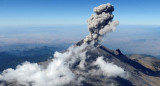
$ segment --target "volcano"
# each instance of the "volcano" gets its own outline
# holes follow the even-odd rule
[[[101,40],[106,33],[111,32],[115,30],[115,26],[119,23],[116,20],[116,22],[112,20],[113,18],[112,12],[114,11],[114,7],[110,4],[104,4],[94,8],[94,10],[96,14],[91,16],[92,17],[88,20],[89,26],[89,30],[90,34],[85,38],[69,48],[65,51],[60,53],[61,52],[55,52],[55,53],[52,60],[47,61],[38,63],[31,63],[27,62],[20,65],[15,69],[8,69],[3,71],[0,75],[1,85],[4,86],[160,86],[160,60],[158,59],[145,56],[141,55],[125,55],[119,50],[121,49],[113,50],[109,49],[102,45],[100,43]]]
[[[89,56],[85,61],[85,69],[83,69],[79,68],[80,60],[76,61],[70,68],[75,75],[79,77],[79,76],[83,76],[84,80],[81,81],[80,84],[72,81],[70,83],[63,85],[66,86],[107,86],[159,86],[160,84],[160,60],[152,57],[148,57],[140,55],[131,55],[127,56],[121,53],[122,52],[118,49],[116,50],[112,50],[107,48],[102,45],[101,46],[89,48],[87,48],[87,53],[86,51],[87,56]],[[93,65],[97,59],[99,57],[104,57],[103,59],[105,62],[114,63],[114,65],[118,65],[118,67],[120,67],[124,69],[124,71],[127,71],[127,76],[123,77],[119,76],[113,77],[109,77],[105,75],[101,74],[87,74],[89,71],[94,70],[99,70],[99,68],[98,67]],[[22,86],[24,85],[20,85],[16,82],[6,82],[2,84],[5,86]],[[47,61],[39,63],[39,65],[43,66],[45,69],[51,61]],[[79,46],[80,42],[75,45],[78,46]],[[115,72],[119,72],[121,71],[116,71],[115,69]],[[112,69],[108,69],[106,70],[110,70]]]

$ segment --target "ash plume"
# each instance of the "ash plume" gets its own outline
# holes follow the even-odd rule
[[[115,30],[116,29],[115,27],[120,23],[117,21],[112,21],[113,17],[114,17],[112,13],[114,10],[113,4],[112,6],[110,3],[106,3],[108,4],[104,4],[94,8],[93,11],[97,14],[92,14],[90,18],[89,18],[87,22],[88,22],[88,29],[90,33],[83,41],[87,43],[91,43],[89,42],[94,41],[95,44],[99,44],[98,43],[107,32],[111,32]]]

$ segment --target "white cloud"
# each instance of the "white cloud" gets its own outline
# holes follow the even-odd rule
[[[4,70],[2,74],[0,76],[0,80],[2,80],[10,82],[16,81],[20,84],[29,86],[29,84],[32,84],[34,86],[61,86],[67,84],[71,82],[76,82],[76,78],[74,74],[71,70],[70,67],[71,66],[80,58],[82,59],[86,57],[85,51],[81,51],[86,47],[86,44],[82,44],[84,45],[78,47],[72,46],[64,53],[55,52],[54,57],[52,60],[52,62],[48,65],[46,69],[42,69],[44,68],[36,63],[34,63],[26,62],[21,65],[18,65],[16,69],[11,69],[11,68]],[[82,79],[78,79],[78,81],[80,82],[79,80],[83,80]]]
[[[126,71],[125,72],[123,68],[119,67],[116,65],[112,63],[106,62],[103,60],[103,57],[98,57],[97,59],[93,64],[93,65],[97,65],[100,69],[101,70],[92,70],[93,73],[102,74],[108,77],[115,77],[119,76],[124,78],[128,77],[128,73]]]

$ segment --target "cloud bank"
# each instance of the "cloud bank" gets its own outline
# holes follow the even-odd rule
[[[119,76],[124,78],[127,77],[127,72],[125,72],[123,68],[119,67],[113,63],[106,62],[102,59],[105,57],[98,57],[95,63],[94,64],[94,65],[98,65],[100,69],[101,70],[96,71],[99,72],[97,71],[102,71],[103,75],[110,77],[115,77]]]
[[[21,65],[18,65],[16,69],[10,69],[4,70],[2,74],[0,76],[0,80],[11,82],[17,81],[19,84],[28,86],[32,85],[33,86],[61,86],[69,83],[72,82],[70,81],[78,83],[79,82],[76,82],[76,78],[75,74],[73,74],[70,68],[79,58],[84,58],[86,54],[85,55],[85,51],[80,51],[84,49],[86,45],[85,44],[79,47],[77,46],[78,47],[71,46],[65,53],[55,52],[54,57],[47,67],[44,69],[42,66],[35,63],[26,62]]]

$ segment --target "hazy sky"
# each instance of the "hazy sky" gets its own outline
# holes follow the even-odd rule
[[[160,10],[159,12],[160,6],[160,0],[0,0],[0,26],[21,26],[26,25],[24,26],[33,25],[42,25],[42,26],[62,24],[87,24],[86,21],[90,16],[93,12],[93,8],[98,5],[108,3],[108,2],[114,5],[115,7],[115,13],[114,11],[115,18],[113,19],[121,21],[120,22],[120,24],[126,24],[155,25],[160,25]]]
[[[110,34],[108,38],[103,44],[110,48],[115,49],[120,48],[123,52],[130,53],[148,54],[153,55],[159,55],[160,49],[159,45],[160,43],[160,34],[159,36],[160,28],[160,0],[0,0],[0,47],[7,44],[26,43],[30,44],[35,43],[53,43],[57,42],[57,43],[61,42],[74,43],[82,39],[89,33],[87,27],[87,20],[93,13],[93,8],[102,4],[109,3],[113,4],[115,8],[114,15],[114,20],[119,20],[120,24],[116,32]],[[128,27],[127,24],[131,24]],[[153,26],[157,24],[159,26]]]
[[[3,45],[5,49],[7,49],[6,46],[11,47],[8,45],[16,45],[27,44],[31,45],[34,44],[38,45],[41,44],[48,45],[53,44],[53,45],[58,43],[59,44],[64,44],[65,46],[65,43],[74,44],[81,40],[89,33],[87,30],[87,25],[77,25],[73,26],[65,26],[45,27],[27,27],[21,28],[23,27],[15,28],[12,27],[8,28],[4,28],[0,29],[0,49],[2,50]],[[158,26],[146,26],[126,25],[119,25],[116,31],[112,33],[110,33],[102,40],[104,40],[102,44],[111,49],[120,49],[123,53],[142,54],[147,54],[160,57],[160,45],[159,47],[160,41],[160,27]]]

